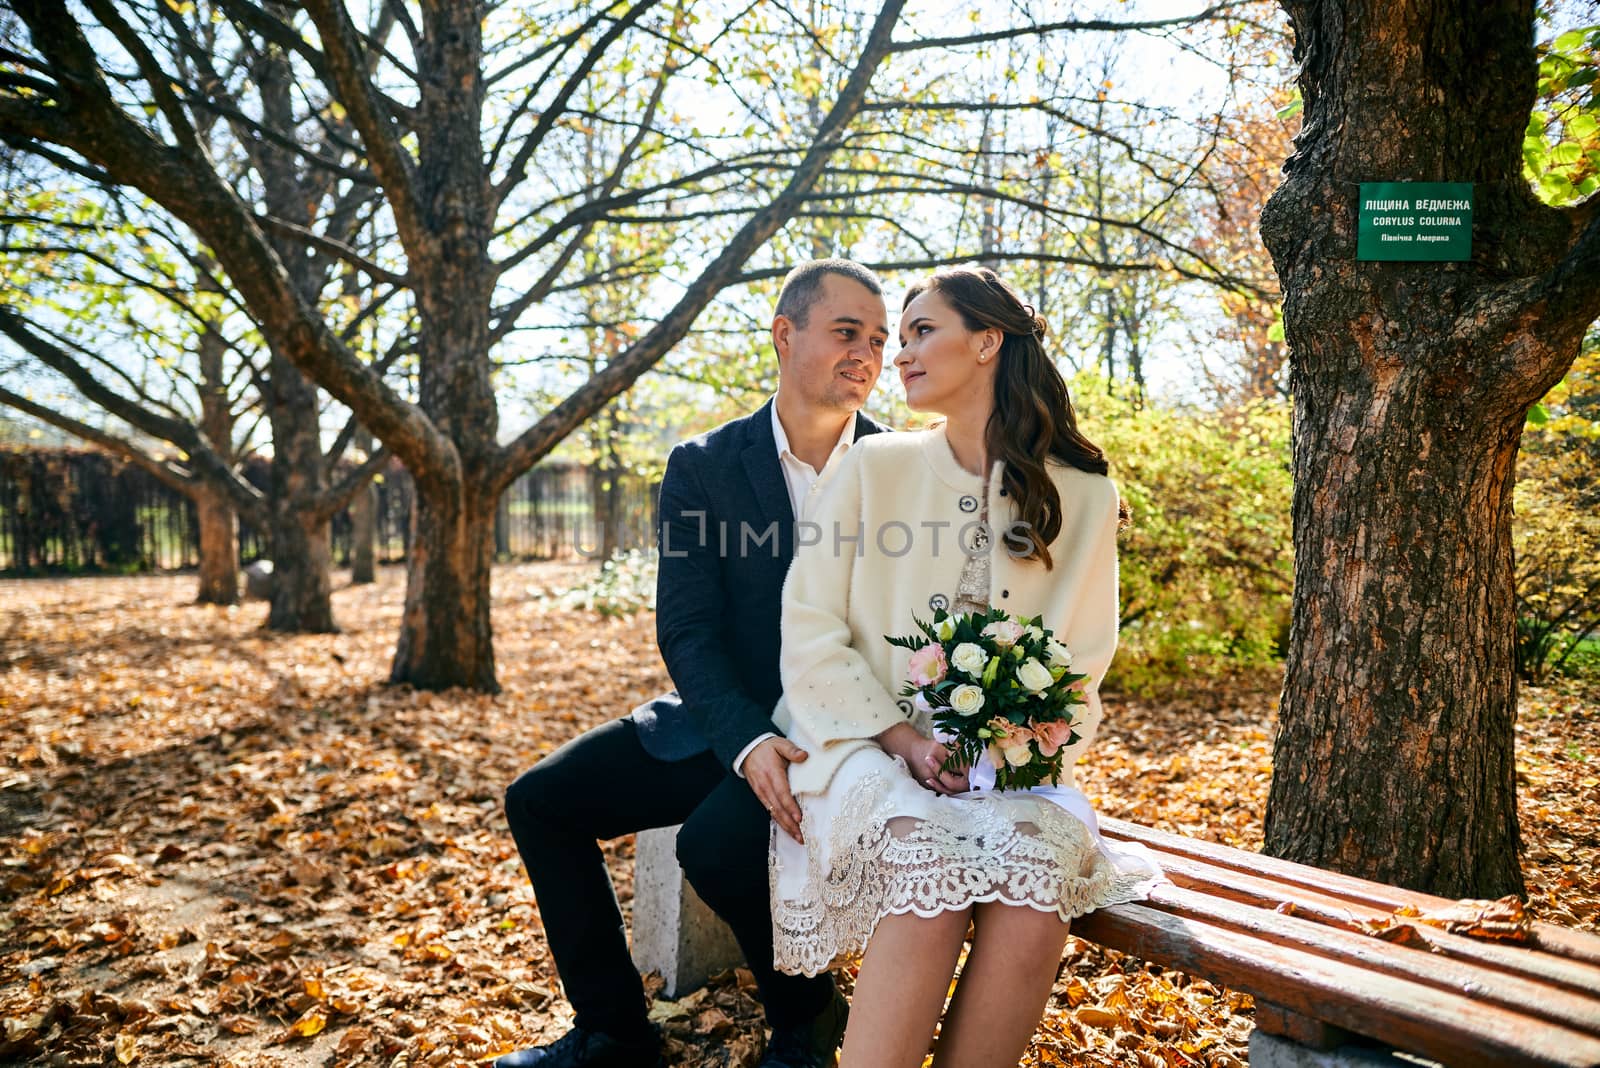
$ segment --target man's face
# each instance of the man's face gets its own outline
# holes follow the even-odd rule
[[[858,282],[834,273],[823,276],[820,294],[810,308],[804,328],[780,315],[773,324],[773,339],[779,355],[781,388],[814,407],[854,412],[862,406],[881,373],[888,333],[885,301]]]

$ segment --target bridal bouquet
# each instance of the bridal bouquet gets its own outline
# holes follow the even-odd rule
[[[1072,728],[1075,708],[1086,704],[1084,688],[1088,675],[1072,673],[1071,654],[1036,617],[1023,620],[997,608],[985,612],[950,614],[940,608],[930,623],[914,618],[920,634],[885,638],[891,645],[912,651],[902,696],[921,698],[931,710],[933,721],[950,753],[944,769],[975,768],[986,755],[995,770],[995,789],[1021,789],[1060,781],[1064,749],[1079,739]]]

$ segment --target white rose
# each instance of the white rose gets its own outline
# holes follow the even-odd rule
[[[970,684],[963,684],[954,688],[949,695],[950,704],[960,714],[970,716],[980,711],[986,700],[983,690],[978,686]]]
[[[998,620],[989,624],[983,629],[982,634],[994,640],[997,645],[1003,649],[1012,647],[1021,637],[1024,632],[1020,624],[1012,620]]]
[[[989,656],[982,646],[975,643],[965,642],[957,646],[950,658],[950,663],[957,669],[962,671],[972,678],[980,678],[988,662]]]
[[[1071,669],[1072,660],[1070,652],[1064,644],[1052,637],[1047,644],[1046,649],[1050,666]]]
[[[1000,743],[999,747],[1002,756],[1006,763],[1013,767],[1021,767],[1029,763],[1033,756],[1029,743],[1031,739],[1027,734],[1009,736]]]
[[[1030,657],[1017,668],[1017,679],[1027,689],[1037,693],[1047,689],[1054,681],[1048,668],[1036,659]]]
[[[950,639],[955,632],[955,626],[954,622],[951,618],[947,617],[934,625],[934,630],[937,637],[940,641],[946,641]]]

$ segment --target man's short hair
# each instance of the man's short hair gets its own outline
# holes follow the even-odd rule
[[[830,274],[838,275],[860,284],[877,296],[883,296],[882,285],[875,274],[869,269],[853,261],[841,258],[829,258],[803,262],[792,269],[786,277],[779,295],[775,315],[787,317],[798,328],[806,328],[811,309],[820,295],[824,277]]]

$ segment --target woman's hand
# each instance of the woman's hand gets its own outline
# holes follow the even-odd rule
[[[949,750],[940,742],[924,737],[908,723],[899,723],[875,737],[876,741],[886,752],[903,760],[914,779],[925,788],[945,796],[966,792],[969,788],[967,768],[944,770],[944,765],[949,756]]]

